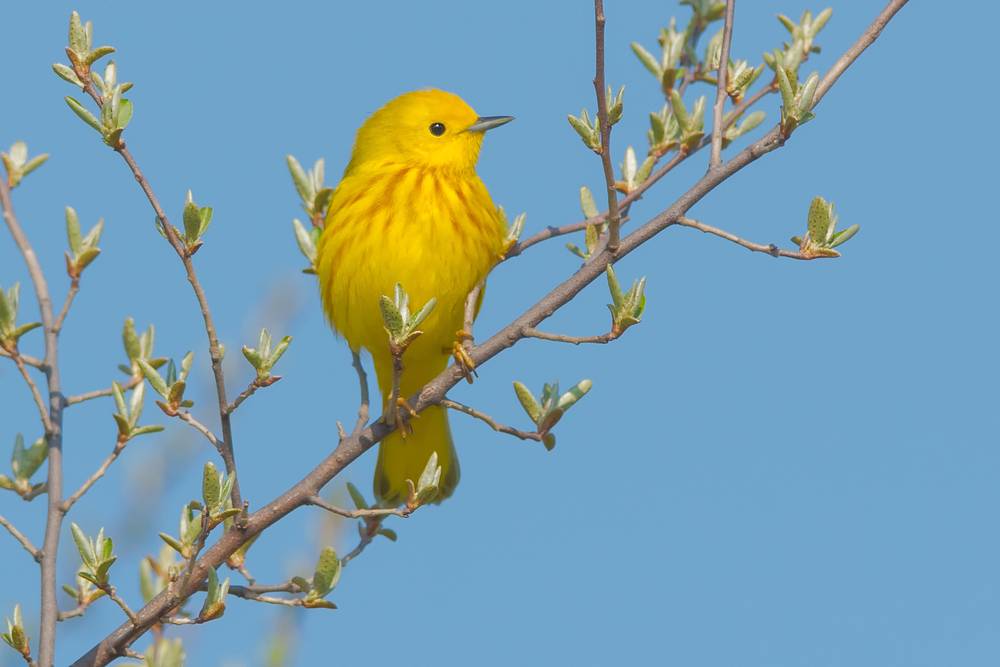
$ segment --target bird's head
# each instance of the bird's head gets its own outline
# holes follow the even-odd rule
[[[513,120],[510,116],[481,117],[457,95],[436,89],[429,89],[405,93],[392,100],[371,115],[358,131],[348,171],[370,165],[375,165],[393,162],[403,162],[424,166],[452,168],[459,170],[474,169],[485,131]]]

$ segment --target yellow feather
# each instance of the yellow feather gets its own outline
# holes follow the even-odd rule
[[[402,94],[377,111],[359,129],[349,164],[332,197],[319,245],[316,265],[323,306],[330,323],[356,352],[364,347],[372,354],[384,407],[392,384],[392,360],[378,304],[381,295],[392,296],[395,283],[401,284],[417,308],[436,297],[437,305],[420,327],[423,333],[404,354],[401,395],[410,396],[446,367],[456,332],[462,328],[465,298],[496,263],[502,251],[506,230],[485,186],[474,171],[484,132],[464,130],[477,122],[478,115],[458,96],[435,89]],[[458,481],[458,465],[444,409],[433,407],[412,422],[413,432],[404,439],[396,431],[381,442],[374,486],[379,501],[390,506],[406,499],[406,478],[416,481],[433,451],[443,469],[440,501],[450,495]],[[430,130],[437,123],[446,128],[439,136]]]

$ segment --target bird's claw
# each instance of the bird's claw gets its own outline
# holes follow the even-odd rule
[[[398,424],[401,436],[405,439],[408,434],[414,432],[410,423],[410,419],[419,417],[418,413],[412,408],[405,398],[401,397],[397,397],[393,405],[390,406],[393,426]]]
[[[473,383],[474,377],[478,377],[476,370],[476,365],[465,346],[465,342],[471,342],[473,338],[472,334],[463,329],[456,332],[456,339],[452,347],[452,353],[456,364],[462,371],[464,376],[468,383]]]

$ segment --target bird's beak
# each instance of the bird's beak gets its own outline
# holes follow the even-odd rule
[[[477,118],[476,122],[466,128],[465,131],[470,132],[483,132],[501,126],[515,119],[513,116],[488,116]]]

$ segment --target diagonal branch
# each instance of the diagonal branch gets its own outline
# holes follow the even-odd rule
[[[775,257],[783,257],[800,260],[809,260],[821,258],[817,255],[806,255],[800,252],[782,249],[774,244],[760,244],[748,241],[722,229],[716,228],[683,216],[676,220],[675,224],[700,230],[705,233],[712,234],[735,243],[751,251],[765,253]]]
[[[163,591],[136,613],[137,624],[126,623],[120,626],[73,663],[77,667],[106,665],[174,608],[195,592],[208,575],[208,570],[220,565],[246,542],[303,505],[341,471],[393,430],[384,420],[377,420],[360,431],[343,439],[334,450],[303,478],[261,509],[247,516],[242,530],[229,530],[192,563],[191,574],[178,584]],[[470,355],[477,365],[482,365],[523,339],[523,331],[540,323],[574,298],[581,290],[604,274],[606,266],[633,251],[673,224],[701,199],[737,172],[786,143],[778,126],[713,171],[706,173],[670,206],[622,240],[619,252],[613,256],[606,249],[600,252],[518,317],[490,338],[473,349]],[[464,378],[461,369],[450,365],[409,401],[419,411],[444,400],[447,392]],[[892,0],[877,21],[881,21],[886,12],[895,13],[906,0]],[[878,37],[875,31],[869,42]]]
[[[41,551],[33,545],[29,538],[22,533],[6,518],[0,515],[0,525],[10,533],[32,557],[35,561],[40,563],[42,558]]]
[[[46,367],[44,360],[29,355],[25,355],[18,351],[18,354],[24,363],[28,366],[44,371]],[[13,354],[10,352],[0,347],[0,357],[10,358],[13,359]]]
[[[559,227],[549,226],[513,246],[503,258],[506,260],[519,255],[528,248],[549,239],[585,230],[588,226],[602,224],[608,220],[608,212],[604,211],[597,216]],[[677,153],[666,163],[651,173],[651,175],[631,192],[620,200],[620,210],[627,211],[630,205],[641,198],[648,190],[682,162],[709,144],[710,138],[704,138],[696,147],[684,153]],[[746,97],[726,115],[722,125],[724,131],[733,125],[744,112],[766,96],[777,91],[777,83],[773,81],[752,95]]]
[[[96,471],[83,483],[79,489],[64,501],[61,508],[64,513],[68,512],[73,505],[100,479],[104,476],[111,465],[115,462],[127,445],[128,440],[120,438],[116,441],[115,446],[112,451],[105,459]]]
[[[53,429],[48,409],[45,404],[45,400],[42,395],[37,385],[31,377],[23,360],[15,349],[12,353],[12,357],[19,371],[28,387],[39,413],[39,417],[46,434],[50,433]]]
[[[717,92],[713,112],[713,129],[711,137],[711,151],[709,169],[716,169],[721,163],[721,155],[724,131],[723,122],[723,114],[727,92],[727,83],[729,59],[732,37],[735,4],[735,0],[726,0],[726,6],[722,42],[717,80]]]
[[[222,354],[213,317],[203,288],[199,280],[192,261],[190,253],[170,223],[151,186],[123,141],[121,141],[113,148],[123,159],[141,188],[162,225],[168,241],[181,260],[202,314],[209,345],[211,364],[216,386],[218,407],[222,429],[222,439],[220,451],[228,473],[234,475],[234,482],[231,495],[233,506],[238,508],[243,506],[236,469],[231,421],[222,365]],[[99,107],[103,107],[103,99],[95,90],[91,81],[84,77],[84,88]]]
[[[53,326],[56,335],[61,332],[67,316],[74,300],[79,291],[80,285],[78,276],[71,278],[71,285],[59,314]]]
[[[500,423],[496,421],[488,415],[464,404],[448,399],[442,399],[439,404],[444,407],[458,411],[483,421],[495,431],[514,436],[522,440],[531,440],[542,442],[544,437],[536,432],[526,432]]]

